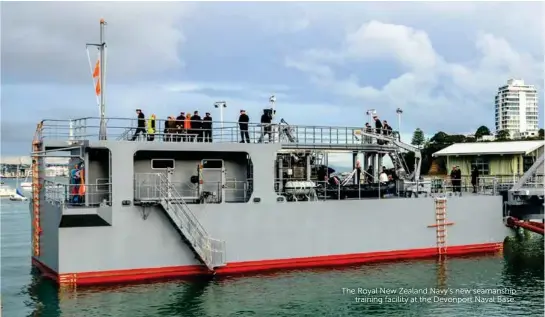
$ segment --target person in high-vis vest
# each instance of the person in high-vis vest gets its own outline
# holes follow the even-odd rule
[[[148,120],[147,125],[147,140],[149,141],[153,141],[155,136],[156,124],[156,117],[153,113]]]

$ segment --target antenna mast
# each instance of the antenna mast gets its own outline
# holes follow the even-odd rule
[[[107,140],[107,132],[105,116],[105,71],[106,73],[105,65],[106,67],[105,58],[105,51],[106,47],[105,36],[105,27],[106,23],[104,19],[100,19],[100,42],[99,46],[100,54],[100,83],[101,87],[100,94],[100,121],[99,140]]]
[[[97,95],[97,101],[99,105],[100,124],[99,129],[99,140],[107,140],[107,132],[105,114],[105,91],[106,57],[105,26],[107,24],[104,19],[100,19],[100,43],[96,44],[86,44],[87,48],[87,52],[89,60],[89,64],[93,81]],[[94,80],[97,70],[93,70],[91,62],[88,47],[93,46],[98,48],[99,52],[98,71],[98,80],[95,84]]]

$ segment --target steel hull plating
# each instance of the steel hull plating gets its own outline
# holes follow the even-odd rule
[[[281,203],[207,204],[190,206],[192,210],[211,235],[226,240],[227,265],[216,270],[216,274],[230,274],[265,270],[353,264],[378,261],[424,257],[438,255],[436,229],[428,226],[435,224],[434,198],[423,198]],[[48,216],[42,218],[41,255],[33,258],[33,263],[48,276],[63,284],[96,284],[206,274],[212,274],[197,259],[172,225],[160,206],[146,207],[134,206],[112,207],[111,226],[93,227],[59,228],[60,214],[67,212],[61,207],[44,202],[42,206],[43,214]],[[466,196],[452,197],[447,200],[447,221],[452,223],[447,230],[447,255],[499,251],[509,231],[501,221],[502,196]]]

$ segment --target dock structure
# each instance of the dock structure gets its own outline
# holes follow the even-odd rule
[[[523,228],[542,235],[544,234],[543,223],[545,222],[544,211],[545,182],[544,175],[545,153],[543,153],[534,163],[530,168],[507,192],[507,200],[505,203],[505,216],[507,226],[514,228]]]

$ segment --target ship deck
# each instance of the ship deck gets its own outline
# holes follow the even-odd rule
[[[302,150],[346,151],[391,152],[398,148],[390,142],[379,142],[375,139],[360,135],[361,127],[312,126],[302,125],[288,125],[282,119],[283,123],[271,124],[272,134],[263,136],[264,129],[261,124],[253,123],[248,123],[248,132],[251,143],[279,143],[282,149],[287,151]],[[99,141],[99,135],[100,119],[92,117],[69,120],[43,120],[41,128],[44,145],[49,149],[62,149],[74,143]],[[173,137],[179,137],[181,142],[200,143],[203,147],[208,143],[216,144],[221,143],[242,143],[238,122],[212,122],[212,142],[203,142],[196,138],[199,132],[193,131],[186,131],[180,134],[165,133],[165,120],[156,120],[156,132],[152,141],[143,136],[139,136],[135,141],[139,142],[170,143]],[[117,118],[107,118],[107,142],[121,142],[132,141],[136,129],[137,119]],[[398,134],[395,130],[390,138],[397,138]]]

